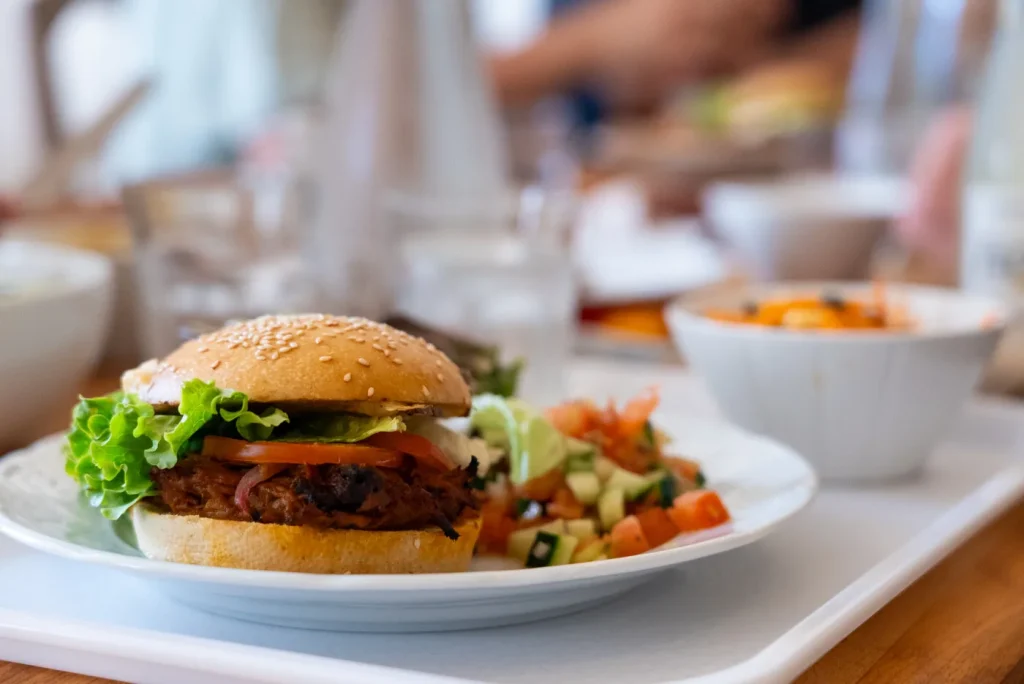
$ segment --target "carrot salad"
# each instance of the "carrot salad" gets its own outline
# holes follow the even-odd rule
[[[801,330],[906,330],[911,326],[904,311],[888,302],[881,287],[877,285],[871,296],[863,299],[846,298],[830,294],[813,297],[780,298],[748,303],[738,310],[710,310],[704,314],[709,318],[722,322]]]

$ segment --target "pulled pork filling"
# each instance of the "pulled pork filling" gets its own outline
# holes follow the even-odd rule
[[[479,505],[473,490],[469,487],[475,468],[444,471],[416,467],[411,457],[402,468],[382,468],[354,465],[290,465],[245,489],[240,506],[236,494],[243,479],[255,466],[228,463],[200,456],[190,456],[168,470],[153,469],[152,477],[158,489],[157,500],[175,514],[190,514],[217,519],[345,529],[385,530],[407,530],[437,525],[451,538],[458,538],[453,525],[465,509],[476,510]]]

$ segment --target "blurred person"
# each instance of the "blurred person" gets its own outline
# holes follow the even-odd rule
[[[551,95],[590,88],[601,101],[616,107],[646,106],[661,101],[678,87],[737,72],[767,60],[809,57],[836,62],[838,69],[848,69],[855,41],[857,0],[597,0],[559,12],[547,31],[524,50],[492,59],[492,70],[500,99],[508,106],[522,106]]]
[[[18,214],[16,205],[14,201],[0,196],[0,228],[2,228],[3,224],[15,218]]]
[[[965,168],[972,126],[972,113],[968,107],[955,107],[942,112],[928,128],[913,157],[909,174],[912,190],[909,207],[896,223],[897,235],[905,246],[938,269],[951,272],[955,269],[959,250],[961,203],[961,178]]]

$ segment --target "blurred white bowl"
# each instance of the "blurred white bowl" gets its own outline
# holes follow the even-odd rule
[[[907,184],[897,179],[825,175],[815,175],[762,182],[728,182],[711,184],[702,197],[704,217],[712,231],[726,243],[758,280],[858,279],[866,277],[876,244],[894,218],[901,212],[906,200]]]
[[[915,323],[914,331],[807,332],[716,322],[702,315],[711,308],[736,309],[746,302],[794,295],[827,292],[846,297],[867,295],[868,286],[836,283],[803,283],[771,286],[752,286],[744,290],[681,299],[667,306],[667,320],[676,343],[696,373],[702,377],[726,416],[741,426],[775,438],[795,448],[813,464],[822,478],[836,480],[877,480],[909,474],[920,467],[971,394],[1006,324],[1007,309],[998,303],[949,290],[909,286],[892,286],[887,293],[891,301],[905,308]]]
[[[113,269],[109,260],[97,254],[63,247],[9,240],[0,242],[0,450],[36,436],[41,421],[52,420],[52,409],[70,402],[102,350],[111,305]]]

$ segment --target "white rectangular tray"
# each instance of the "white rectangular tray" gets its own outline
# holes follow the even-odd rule
[[[514,627],[453,633],[386,635],[342,634],[276,628],[213,617],[170,602],[136,578],[39,554],[6,540],[0,540],[0,658],[135,682],[443,682],[455,679],[494,682],[770,682],[791,680],[955,547],[1024,494],[1024,405],[980,399],[972,404],[919,479],[871,489],[824,489],[808,509],[762,542],[675,570],[614,602],[572,616]],[[574,369],[571,386],[575,394],[600,397],[614,389],[619,394],[659,382],[667,412],[677,407],[714,417],[714,410],[699,383],[678,369],[584,363]]]

